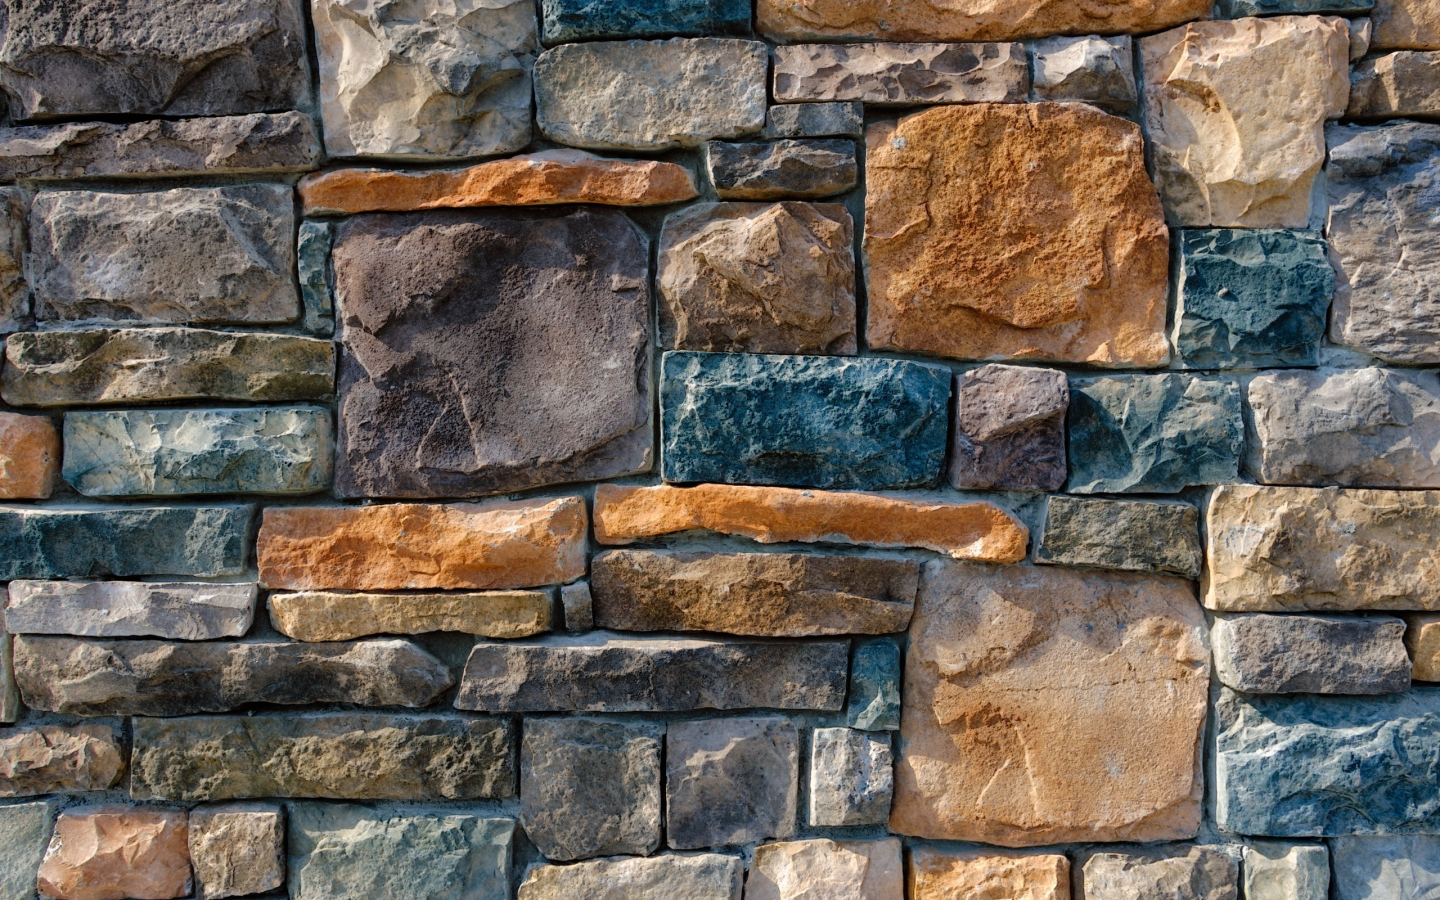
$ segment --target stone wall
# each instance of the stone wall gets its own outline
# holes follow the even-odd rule
[[[0,329],[6,337],[0,398],[0,900],[263,897],[350,900],[1427,900],[1440,897],[1440,683],[1440,576],[1440,124],[1440,0],[890,0],[0,0]]]

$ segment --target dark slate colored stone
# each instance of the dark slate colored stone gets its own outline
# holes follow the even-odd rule
[[[1070,398],[1065,373],[1055,370],[990,364],[957,377],[957,406],[949,480],[957,488],[1035,491],[1057,491],[1066,480],[1065,417]]]
[[[762,136],[768,138],[789,138],[839,136],[861,137],[863,133],[863,104],[857,101],[838,101],[817,103],[795,103],[770,106],[767,112],[767,123]]]
[[[247,506],[98,509],[41,509],[26,507],[0,507],[0,581],[78,577],[177,575],[208,577],[242,574],[247,560],[246,546],[254,507]]]
[[[710,179],[722,199],[758,200],[826,197],[852,189],[858,181],[858,166],[855,143],[849,140],[782,140],[769,143],[740,143],[706,142],[705,157]]]
[[[1217,0],[1214,14],[1216,19],[1230,19],[1261,15],[1343,14],[1368,11],[1373,8],[1376,0]]]
[[[297,240],[297,269],[303,312],[303,328],[312,334],[329,335],[334,333],[333,278],[330,267],[330,257],[334,228],[333,223],[325,222],[303,221],[299,228]]]
[[[758,843],[771,838],[788,838],[795,832],[799,773],[799,737],[797,727],[787,718],[766,716],[678,722],[670,724],[667,734],[666,777],[666,833],[668,846],[677,849],[697,849]]]
[[[950,372],[944,367],[878,358],[852,359],[673,352],[665,354],[662,364],[663,476],[667,482],[708,482],[870,490],[933,486],[939,476],[947,445]]]
[[[586,208],[550,211],[446,211],[408,215],[358,215],[338,228],[332,254],[342,346],[336,491],[343,497],[427,498],[476,496],[564,482],[608,478],[650,468],[648,248],[644,236],[625,216],[614,210]]]
[[[1171,572],[1192,579],[1199,578],[1203,555],[1199,532],[1199,511],[1190,504],[1111,500],[1053,496],[1048,499],[1045,526],[1035,548],[1035,562],[1145,572]]]
[[[1304,693],[1364,695],[1400,692],[1410,689],[1412,665],[1404,643],[1406,621],[1390,616],[1340,616],[1255,614],[1218,616],[1212,628],[1211,637],[1216,673],[1222,684],[1247,693],[1276,694]]]
[[[884,638],[857,643],[851,662],[849,692],[846,709],[846,723],[853,728],[869,731],[897,731],[900,724],[901,651],[893,639]]]
[[[548,46],[582,40],[635,38],[721,36],[744,36],[750,33],[751,7],[749,0],[541,0],[543,42]]]

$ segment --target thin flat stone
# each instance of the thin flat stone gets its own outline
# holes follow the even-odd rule
[[[790,837],[796,829],[799,741],[796,726],[786,718],[769,716],[676,722],[669,724],[666,739],[666,834],[668,846],[679,850],[750,844],[770,839]]]
[[[445,631],[496,639],[511,639],[536,635],[550,630],[554,596],[550,591],[516,591],[481,592],[367,593],[312,591],[271,593],[267,601],[271,623],[282,635],[305,642],[346,641],[377,634],[418,634]]]
[[[53,725],[22,726],[0,732],[0,797],[18,797],[58,793],[104,791],[117,786],[126,770],[127,752],[122,731],[105,723],[69,726]]]
[[[1199,530],[1199,511],[1189,504],[1091,499],[1055,495],[1047,499],[1045,526],[1035,546],[1035,561],[1040,564],[1079,566],[1142,572],[1146,571],[1167,572],[1193,579],[1200,577],[1203,554]]]
[[[992,0],[867,0],[760,0],[756,7],[759,32],[778,42],[805,40],[962,41],[985,40],[1014,40],[1060,34],[1079,35],[1098,33],[1147,33],[1210,15],[1212,0],[1106,0],[1104,6],[1094,7],[1067,0],[1010,0],[998,5]]]
[[[541,0],[542,34],[546,46],[586,40],[722,35],[749,36],[751,20],[750,0]]]
[[[145,507],[69,509],[0,506],[0,580],[162,575],[208,577],[241,575],[246,568],[248,539],[254,508],[248,504],[204,507]]]
[[[201,641],[244,636],[253,624],[258,592],[256,583],[15,581],[10,583],[4,613],[7,627],[12,633],[64,635],[87,637],[154,637],[175,640]]]
[[[1239,900],[1239,863],[1236,857],[1217,847],[1192,846],[1126,853],[1118,852],[1095,853],[1085,862],[1081,874],[1085,900]]]
[[[791,140],[762,143],[740,143],[708,142],[704,145],[705,161],[711,182],[722,200],[768,200],[788,198],[820,198],[848,191],[855,187],[858,179],[858,165],[854,141],[846,140]]]
[[[937,43],[787,44],[774,48],[774,97],[780,103],[843,101],[861,101],[869,105],[924,105],[940,103],[1026,102],[1030,88],[1029,63],[1022,43],[949,44]]]
[[[1226,19],[1263,15],[1341,14],[1369,11],[1375,4],[1375,0],[1217,0],[1215,7],[1215,17]]]
[[[1256,694],[1386,694],[1410,689],[1412,665],[1404,644],[1405,622],[1390,616],[1353,617],[1296,615],[1241,614],[1217,616],[1211,634],[1216,673],[1221,683],[1238,691]]]
[[[1028,900],[1066,900],[1070,898],[1071,866],[1068,858],[1063,854],[1008,853],[989,848],[973,850],[949,851],[927,846],[914,846],[908,854],[907,871],[915,900],[939,900],[950,897],[971,898],[996,886],[1005,894]]]
[[[810,898],[845,898],[849,900],[904,900],[904,877],[901,842],[896,838],[868,841],[835,841],[819,839],[764,844],[756,848],[753,866],[746,887],[746,900],[806,900]]]
[[[532,868],[519,888],[519,900],[740,900],[745,870],[743,861],[736,856],[707,853],[694,854],[664,854],[647,858],[627,857],[594,860],[566,866],[543,865]]]
[[[770,139],[838,136],[861,137],[863,133],[863,105],[857,101],[838,101],[834,102],[784,104],[768,107],[767,122],[763,136]]]

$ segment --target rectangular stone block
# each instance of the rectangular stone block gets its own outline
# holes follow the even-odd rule
[[[305,591],[294,593],[272,593],[267,600],[271,624],[285,636],[306,642],[344,641],[375,634],[418,634],[446,631],[499,639],[522,638],[550,631],[554,602],[553,591],[504,591],[448,593],[368,593]]]
[[[1080,498],[1055,495],[1047,499],[1044,529],[1035,546],[1035,563],[1101,568],[1142,572],[1150,571],[1172,573],[1192,579],[1200,578],[1203,555],[1199,530],[1199,511],[1189,504]]]
[[[560,590],[560,598],[563,609],[565,630],[572,634],[588,632],[594,628],[593,609],[593,598],[588,581],[582,581],[562,586]]]
[[[25,195],[18,187],[0,188],[0,335],[31,327],[31,297],[24,270],[24,257],[27,245],[26,225],[27,203]]]
[[[1069,859],[1061,854],[1004,853],[992,850],[948,851],[930,847],[915,847],[909,853],[908,878],[912,886],[911,900],[949,900],[953,897],[969,897],[995,886],[1029,900],[1070,900],[1071,869]]]
[[[88,577],[172,575],[202,577],[242,575],[247,559],[247,543],[254,507],[247,505],[200,507],[45,509],[29,507],[0,506],[0,580]]]
[[[562,866],[544,865],[530,869],[519,889],[519,900],[680,900],[740,900],[745,871],[744,861],[736,856],[708,853],[691,854],[663,854],[651,857],[615,857]]]
[[[1229,19],[1263,15],[1290,15],[1343,14],[1369,11],[1375,4],[1375,0],[1217,0],[1214,13],[1216,18]]]
[[[1212,0],[1107,0],[1104,8],[1091,8],[1069,2],[1005,2],[998,5],[992,0],[950,0],[917,4],[906,0],[856,0],[836,5],[820,0],[760,0],[756,7],[759,32],[781,43],[810,39],[834,40],[937,41],[1012,40],[1059,34],[1087,34],[1103,28],[1107,33],[1147,33],[1210,15]]]
[[[1440,49],[1440,14],[1425,0],[1376,0],[1372,15],[1375,26],[1374,49],[1418,49],[1427,50]]]
[[[774,51],[774,97],[779,103],[841,101],[859,101],[872,105],[926,105],[939,103],[1026,102],[1030,85],[1029,63],[1022,43],[864,43],[860,44],[805,44],[777,46]]]
[[[173,900],[191,896],[193,881],[188,848],[188,811],[133,806],[107,805],[69,808],[59,816],[37,878],[37,890],[42,897],[66,900],[107,900],[118,897],[147,898],[151,900]]]
[[[900,703],[902,668],[900,647],[893,639],[881,638],[857,643],[851,660],[849,689],[846,708],[846,722],[850,727],[866,731],[895,731],[900,727]]]
[[[1192,846],[1136,852],[1104,852],[1092,854],[1084,864],[1081,874],[1084,900],[1239,900],[1239,856],[1216,847]]]
[[[1327,848],[1322,844],[1295,844],[1255,841],[1243,848],[1243,895],[1246,900],[1327,900],[1330,896],[1331,873]]]
[[[871,734],[848,728],[817,728],[812,731],[809,771],[809,824],[813,827],[883,825],[888,822],[893,794],[893,765],[890,733]]]
[[[548,46],[577,41],[667,37],[673,36],[702,37],[712,35],[749,36],[752,10],[748,0],[540,0],[543,41]]]
[[[1411,661],[1404,646],[1405,621],[1389,616],[1352,617],[1295,615],[1242,614],[1217,616],[1211,633],[1216,671],[1222,684],[1242,692],[1260,694],[1384,694],[1408,690],[1411,683]]]
[[[768,143],[731,143],[712,141],[704,144],[704,161],[711,182],[722,200],[772,200],[788,198],[821,198],[849,191],[855,187],[858,179],[858,164],[854,142],[847,140],[781,140]]]
[[[68,635],[90,637],[149,637],[197,641],[244,637],[253,623],[258,591],[255,583],[13,581],[9,585],[4,615],[11,633]]]
[[[1334,897],[1338,900],[1380,900],[1385,897],[1400,900],[1421,900],[1440,889],[1440,837],[1429,835],[1409,835],[1405,836],[1341,836],[1331,842],[1334,859]]]
[[[1352,70],[1350,100],[1346,116],[1357,119],[1383,119],[1403,117],[1430,117],[1440,113],[1440,53],[1431,52],[1401,51],[1359,61]]]
[[[948,473],[949,483],[957,488],[1029,491],[1057,491],[1066,481],[1065,419],[1070,397],[1065,374],[1057,370],[1012,366],[988,365],[956,376],[957,408],[953,425],[951,462]]]
[[[300,224],[296,242],[297,273],[303,312],[302,327],[309,333],[320,335],[333,335],[335,322],[333,293],[334,281],[330,261],[334,230],[333,223],[305,220]]]
[[[37,876],[52,830],[52,826],[59,804],[51,801],[6,805],[0,808],[0,900],[32,900],[36,895]]]
[[[105,724],[88,724],[75,726],[47,725],[18,727],[0,732],[0,797],[18,797],[58,793],[104,791],[117,786],[126,770],[127,752],[122,728]]]
[[[1127,35],[1117,37],[1083,36],[1079,37],[1057,36],[1030,43],[1029,47],[1033,72],[1032,99],[1041,101],[1090,103],[1113,115],[1128,116],[1139,98],[1134,72],[1134,40]]]
[[[1440,682],[1440,613],[1406,615],[1407,628],[1405,639],[1406,647],[1413,662],[1412,679],[1416,681],[1429,682]]]
[[[29,416],[8,412],[0,412],[0,499],[47,499],[52,494],[60,476],[61,446],[60,434],[51,419],[44,416]]]
[[[283,887],[285,879],[285,816],[279,805],[259,804],[229,804],[198,808],[191,811],[189,823],[189,851],[196,878],[196,895],[203,900],[253,895]]]
[[[771,716],[675,722],[667,728],[666,785],[666,832],[668,845],[679,850],[758,843],[767,839],[791,837],[796,827],[799,744],[797,729],[787,718]]]
[[[808,896],[846,898],[853,900],[904,900],[903,847],[896,838],[864,841],[834,841],[824,838],[766,844],[756,848],[753,866],[746,887],[747,900],[802,900]]]
[[[837,101],[820,103],[797,103],[772,106],[767,110],[767,122],[763,135],[766,139],[838,136],[861,137],[863,133],[863,104],[857,101]]]

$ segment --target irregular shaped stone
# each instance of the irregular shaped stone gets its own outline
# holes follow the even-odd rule
[[[1070,865],[1067,857],[1059,854],[1024,854],[999,852],[994,850],[945,851],[930,847],[913,847],[909,854],[908,869],[914,900],[946,900],[953,897],[985,896],[985,892],[997,892],[1023,900],[1070,900]]]
[[[925,838],[976,841],[1018,848],[1072,841],[1156,841],[1193,837],[1201,822],[1201,741],[1208,708],[1209,667],[1202,612],[1188,585],[1177,579],[1039,567],[988,567],[937,560],[926,565],[910,635],[891,831]]]
[[[521,750],[520,822],[527,836],[548,859],[568,861],[615,854],[648,855],[661,845],[661,749],[663,726],[644,723],[618,723],[579,719],[531,719],[526,722]]]
[[[222,116],[292,109],[309,105],[311,89],[305,21],[299,3],[294,0],[141,0],[98,8],[68,4],[10,5],[4,46],[0,50],[0,86],[8,97],[10,114],[20,120],[55,117],[130,114],[180,116]]]
[[[548,501],[491,502],[480,504],[396,504],[364,507],[266,508],[257,543],[260,582],[269,588],[297,590],[342,590],[511,589],[566,582],[585,574],[587,519],[583,497],[564,497]]]
[[[1329,854],[1323,844],[1283,844],[1271,842],[1253,842],[1243,847],[1243,896],[1248,900],[1328,900],[1330,884]]]
[[[285,880],[285,819],[279,805],[255,804],[232,804],[224,806],[197,808],[190,813],[188,839],[190,857],[196,880],[196,895],[204,900],[257,894],[282,887]]]
[[[52,493],[60,475],[61,445],[60,433],[50,419],[42,416],[29,416],[0,411],[0,499],[47,499]]]
[[[296,593],[272,593],[268,599],[270,621],[277,631],[292,639],[309,642],[345,641],[376,634],[418,634],[447,631],[498,639],[528,637],[551,630],[553,599],[550,591],[505,591],[450,593],[436,592],[393,594],[305,591]]]
[[[460,158],[515,152],[531,141],[531,72],[538,43],[535,0],[490,0],[484,3],[456,3],[445,0],[377,0],[357,6],[342,0],[311,0],[320,78],[320,103],[327,153],[337,157]]]
[[[594,628],[593,599],[589,584],[583,581],[561,586],[560,597],[564,615],[564,623],[566,631],[573,634],[584,633]]]
[[[338,804],[297,804],[291,811],[288,871],[290,897],[294,900],[331,900],[342,897],[365,897],[371,900],[504,900],[508,897],[515,821],[464,814],[403,815]]]
[[[1043,101],[1069,101],[1088,102],[1116,115],[1128,115],[1139,98],[1134,75],[1134,57],[1133,40],[1128,36],[1106,38],[1094,36],[1074,37],[1061,36],[1037,41],[1030,45],[1033,72],[1032,99]]]
[[[892,639],[878,639],[857,643],[851,663],[849,689],[846,710],[846,723],[852,727],[866,731],[897,731],[900,724],[900,697],[901,663],[899,646]]]
[[[23,193],[18,188],[0,188],[0,334],[18,331],[30,325],[31,315],[30,294],[25,274],[23,261],[27,246],[26,228],[27,206]]]
[[[1440,14],[1428,0],[1376,0],[1372,16],[1375,31],[1374,40],[1374,49],[1408,49],[1431,50],[1440,49]]]
[[[756,848],[754,861],[746,887],[746,900],[787,900],[845,898],[856,900],[902,900],[904,893],[904,876],[901,862],[902,848],[899,840],[890,838],[877,841],[836,841],[821,839],[766,844]]]
[[[1440,112],[1440,53],[1401,51],[1358,62],[1351,74],[1351,88],[1347,118],[1380,119],[1408,116],[1432,116]]]
[[[1285,16],[1196,23],[1140,40],[1147,132],[1151,140],[1158,187],[1170,224],[1194,227],[1309,228],[1316,198],[1312,189],[1325,161],[1323,122],[1344,115],[1349,94],[1348,66],[1350,39],[1348,22],[1336,17]]]
[[[864,825],[883,825],[888,821],[893,793],[893,778],[890,734],[871,734],[847,728],[818,728],[813,730],[809,771],[809,823],[813,827]]]
[[[1313,366],[1319,363],[1319,343],[1325,332],[1325,320],[1335,288],[1335,273],[1329,262],[1324,238],[1318,233],[1280,230],[1182,230],[1180,239],[1181,265],[1172,338],[1182,367],[1199,369]]]
[[[919,547],[959,558],[1007,563],[1023,560],[1029,531],[1013,515],[990,503],[950,503],[928,499],[916,500],[858,493],[824,492],[707,484],[683,489],[665,485],[637,487],[602,484],[595,489],[595,534],[600,544],[629,544],[637,540],[698,529],[745,536],[762,543],[794,542],[855,544],[891,548]]]
[[[333,276],[329,259],[332,246],[334,227],[332,223],[325,222],[303,221],[300,225],[296,243],[297,270],[303,313],[302,327],[311,334],[332,335],[334,330]]]
[[[1101,378],[1072,384],[1068,426],[1070,439],[1068,492],[1077,493],[1177,493],[1188,486],[1236,481],[1240,459],[1246,448],[1239,386],[1232,381],[1177,374]]]
[[[185,400],[294,401],[325,398],[334,392],[335,349],[331,341],[284,334],[224,332],[184,328],[133,328],[11,334],[6,344],[2,391],[5,401],[14,405],[57,406],[88,404],[145,403]]]
[[[1051,491],[1060,490],[1066,479],[1065,414],[1070,399],[1065,373],[1055,370],[995,365],[987,365],[956,377],[957,410],[952,435],[953,450],[948,475],[951,485],[961,489],[983,489]]]
[[[587,40],[722,35],[746,36],[750,33],[751,11],[748,0],[541,0],[542,33],[546,46]]]
[[[1433,682],[1440,681],[1440,613],[1414,614],[1406,616],[1407,628],[1405,639],[1406,647],[1413,662],[1412,677],[1414,681]]]
[[[188,643],[83,640],[66,637],[19,636],[15,642],[16,680],[28,708],[74,715],[179,716],[205,712],[223,712],[251,703],[295,704],[346,703],[364,706],[425,706],[455,682],[445,665],[415,644],[400,639],[321,644],[280,642]]]
[[[943,367],[900,360],[686,353],[670,352],[662,358],[661,405],[662,427],[662,477],[669,482],[712,482],[868,490],[930,487],[938,480],[944,461],[949,425],[950,372]]]
[[[1352,63],[1363,58],[1369,51],[1373,33],[1373,25],[1372,18],[1350,19],[1350,59]]]
[[[60,814],[38,875],[38,892],[44,897],[62,900],[120,900],[130,897],[158,900],[189,897],[192,885],[191,869],[187,843],[187,812],[124,806],[77,807]]]
[[[0,735],[0,797],[18,797],[64,792],[107,791],[119,782],[126,769],[126,752],[121,734],[107,724],[71,726],[46,725],[8,729]]]
[[[626,712],[764,708],[836,711],[843,706],[849,641],[779,642],[628,636],[598,631],[580,636],[554,636],[530,642],[477,643],[469,656],[455,705],[462,710],[502,712],[588,711],[593,712]]]
[[[827,101],[859,101],[875,105],[919,105],[941,103],[1023,103],[1029,95],[1029,67],[1023,45],[1016,43],[960,44],[932,43],[869,43],[861,44],[806,44],[775,47],[774,98],[781,103]]]
[[[241,575],[245,569],[253,506],[238,506],[126,508],[44,509],[32,507],[0,507],[0,580],[119,576],[179,575],[201,577]]]
[[[740,900],[745,864],[736,856],[704,853],[680,855],[667,854],[646,858],[629,857],[595,860],[567,866],[538,866],[530,869],[519,889],[519,900]]]
[[[1389,897],[1398,900],[1420,900],[1440,889],[1440,838],[1427,835],[1382,837],[1342,836],[1332,841],[1335,868],[1334,887],[1336,900],[1382,900]]]
[[[1224,685],[1248,693],[1382,694],[1408,690],[1411,682],[1411,662],[1404,645],[1405,621],[1389,616],[1355,617],[1250,614],[1217,616],[1211,634],[1217,676]]]
[[[3,805],[4,816],[0,816],[0,896],[8,900],[33,900],[36,890],[37,874],[49,841],[58,804],[53,801]]]
[[[868,557],[773,553],[728,553],[632,550],[603,552],[592,560],[591,577],[595,626],[620,631],[703,631],[752,636],[801,637],[852,634],[879,634],[903,631],[910,622],[920,569],[915,561]]]
[[[785,104],[768,107],[767,122],[763,136],[770,139],[836,136],[862,137],[863,132],[863,105],[857,101],[837,101],[835,102]]]
[[[515,796],[514,725],[511,720],[447,715],[344,713],[343,712],[133,719],[134,746],[130,790],[133,798],[189,802],[260,798],[423,801],[501,799]]]
[[[1060,34],[1081,35],[1099,31],[1137,33],[1151,32],[1210,15],[1211,0],[1109,0],[1101,6],[1078,5],[1067,0],[1025,0],[997,5],[989,0],[929,0],[919,3],[902,0],[760,0],[757,11],[758,28],[764,35],[778,41],[813,39],[933,40],[940,41],[1011,40]]]
[[[934,109],[867,129],[866,255],[869,304],[867,339],[871,347],[967,359],[1027,357],[1114,366],[1164,365],[1170,350],[1164,334],[1168,298],[1169,236],[1154,188],[1145,169],[1143,139],[1138,126],[1084,105],[1043,103],[1020,106],[988,105]]]
[[[151,637],[196,641],[245,636],[253,622],[258,590],[254,583],[201,583],[116,581],[108,582],[43,581],[12,581],[4,611],[8,628],[12,633],[72,635],[90,637]]]
[[[314,407],[262,408],[196,410],[145,410],[69,412],[64,423],[65,452],[63,474],[69,483],[85,496],[142,496],[221,493],[299,494],[325,490],[331,482],[334,453],[330,410]]]
[[[1191,846],[1182,854],[1179,849],[1129,853],[1096,853],[1087,860],[1082,871],[1085,900],[1238,900],[1239,867],[1236,859],[1216,847]]]
[[[659,320],[661,343],[668,348],[691,350],[785,354],[807,353],[852,355],[857,351],[853,221],[842,205],[787,202],[777,204],[737,203],[698,204],[668,217],[661,232],[658,286],[660,291]]]
[[[640,230],[619,212],[599,208],[542,212],[446,212],[353,218],[339,227],[332,255],[343,348],[340,381],[337,493],[345,497],[462,497],[497,493],[550,484],[599,479],[649,470],[651,461],[648,246]]]
[[[1036,542],[1035,563],[1090,567],[1141,572],[1168,572],[1192,579],[1199,579],[1203,555],[1199,532],[1199,512],[1194,506],[1184,504],[1077,498],[1056,495],[1048,498],[1044,531]]]
[[[770,143],[739,143],[707,142],[704,146],[704,156],[710,180],[721,198],[735,200],[770,200],[790,197],[805,198],[824,197],[851,190],[857,183],[858,167],[854,142],[846,140],[781,140]]]
[[[18,721],[23,710],[13,672],[13,649],[12,636],[5,630],[3,610],[0,610],[0,724],[8,724]]]
[[[791,836],[795,831],[798,784],[798,736],[795,726],[784,717],[750,717],[670,723],[667,733],[666,776],[666,830],[668,846],[681,850],[752,843]]]
[[[534,66],[538,126],[546,138],[562,144],[593,149],[656,151],[680,147],[697,147],[706,140],[733,138],[760,131],[764,127],[769,47],[759,42],[708,37],[659,41],[636,40],[567,44],[543,52]]]

